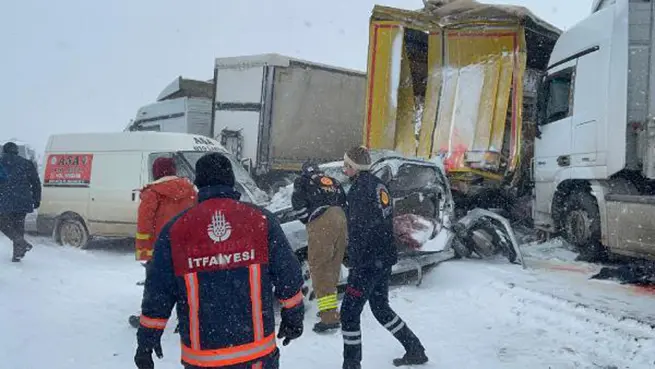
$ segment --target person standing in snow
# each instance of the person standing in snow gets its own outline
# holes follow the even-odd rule
[[[268,211],[238,200],[241,194],[234,190],[235,178],[230,160],[220,153],[209,153],[196,162],[196,176],[195,183],[199,190],[199,203],[173,218],[162,230],[155,244],[153,258],[147,270],[137,341],[138,345],[134,359],[137,369],[154,369],[153,352],[162,357],[160,339],[172,310],[176,306],[181,344],[181,360],[185,368],[274,369],[279,368],[279,352],[276,344],[274,298],[278,299],[281,305],[281,323],[277,335],[285,346],[302,335],[304,312],[302,289],[303,283],[300,266],[275,216]]]
[[[0,158],[0,165],[6,173],[6,181],[0,181],[0,231],[13,242],[13,262],[19,262],[33,246],[24,239],[25,229],[25,219],[27,215],[40,207],[41,197],[41,182],[36,168],[33,162],[19,156],[18,146],[11,141],[3,145],[2,154]]]
[[[292,201],[293,211],[298,215],[301,222],[306,225],[308,237],[308,259],[313,288],[317,299],[320,321],[314,325],[313,331],[320,333],[340,328],[340,320],[337,301],[337,286],[346,246],[347,232],[346,216],[344,210],[346,203],[346,196],[342,186],[337,180],[322,173],[316,164],[307,161],[303,166],[301,176],[295,180]]]
[[[389,283],[392,267],[397,261],[398,257],[393,234],[393,203],[385,184],[378,178],[369,172],[371,160],[368,150],[364,147],[356,147],[347,151],[344,156],[344,171],[353,181],[347,196],[348,206],[347,216],[349,236],[347,252],[348,263],[350,267],[346,291],[341,307],[341,320],[344,345],[342,369],[360,369],[362,357],[362,337],[360,323],[360,316],[367,301],[376,320],[382,325],[402,344],[406,351],[405,356],[392,360],[395,366],[422,364],[428,361],[424,348],[420,341],[407,325],[392,309],[389,304]]]
[[[173,158],[159,157],[153,163],[152,168],[153,182],[148,184],[141,189],[137,220],[137,230],[135,246],[136,260],[145,262],[146,268],[152,258],[154,242],[164,225],[179,213],[195,205],[197,198],[197,193],[193,184],[186,178],[177,177],[175,163]],[[138,315],[132,315],[128,320],[133,327],[138,327]]]
[[[6,181],[8,177],[6,172],[2,166],[1,164],[0,166],[0,183],[2,183]]]
[[[140,192],[140,202],[138,210],[136,242],[136,260],[147,262],[151,260],[153,252],[153,245],[162,227],[176,215],[194,205],[197,199],[197,194],[193,184],[186,178],[177,177],[175,164],[173,158],[159,157],[153,163],[152,168],[153,182],[143,187]]]

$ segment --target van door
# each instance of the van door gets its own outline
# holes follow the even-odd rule
[[[138,192],[142,185],[142,165],[144,154],[140,152],[106,152],[94,154],[90,196],[89,217],[90,233],[97,235],[133,237],[136,232],[136,225],[138,206]]]
[[[539,126],[540,136],[535,143],[534,166],[534,175],[536,194],[534,210],[536,224],[542,217],[537,213],[550,214],[551,199],[558,183],[562,181],[562,171],[571,166],[572,140],[572,124],[575,69],[575,61],[565,64],[557,71],[550,74],[545,78],[540,95],[540,109]]]

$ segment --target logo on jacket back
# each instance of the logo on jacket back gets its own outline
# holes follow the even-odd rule
[[[232,232],[232,228],[230,224],[226,219],[224,214],[220,211],[216,211],[212,217],[211,222],[208,226],[208,236],[216,243],[223,242],[229,239]]]

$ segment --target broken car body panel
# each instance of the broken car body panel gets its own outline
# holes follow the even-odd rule
[[[454,224],[454,205],[449,183],[442,164],[438,158],[429,161],[413,158],[406,158],[392,152],[377,153],[378,159],[371,166],[371,172],[386,182],[395,205],[395,217],[412,214],[433,220],[434,228],[433,235],[417,249],[407,249],[399,245],[399,261],[392,269],[393,275],[413,271],[418,273],[418,285],[422,278],[422,268],[454,258],[456,254],[455,249],[464,245],[474,251],[480,249],[475,247],[476,238],[468,231],[477,227],[476,231],[486,231],[496,250],[511,250],[515,255],[512,259],[523,261],[514,233],[508,220],[498,214],[482,209],[475,209]],[[307,234],[303,224],[289,216],[290,203],[288,207],[279,210],[275,213],[285,219],[281,225],[297,254],[302,254],[307,248]],[[339,180],[348,180],[339,174],[340,166],[336,163],[328,163],[320,166],[327,174],[337,176]],[[339,285],[346,283],[348,272],[345,266],[342,270]],[[410,184],[418,179],[419,185]],[[482,228],[480,224],[485,224],[488,228]],[[306,289],[312,289],[309,282]],[[305,273],[309,279],[308,269]],[[350,187],[345,183],[344,188]]]

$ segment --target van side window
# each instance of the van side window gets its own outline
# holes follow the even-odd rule
[[[174,156],[176,168],[178,178],[179,177],[183,177],[188,179],[192,182],[194,181],[195,177],[194,173],[190,170],[187,164],[178,153]]]
[[[161,157],[170,158],[174,159],[178,177],[183,177],[187,178],[192,181],[194,180],[194,175],[189,170],[186,164],[179,156],[172,152],[163,152],[161,153],[153,153],[149,155],[148,165],[149,181],[150,182],[154,181],[154,176],[152,172],[152,168],[153,164],[156,159]]]
[[[568,68],[552,75],[546,78],[542,91],[545,95],[542,107],[540,124],[546,124],[558,121],[571,116],[573,108],[573,92],[574,68]]]

